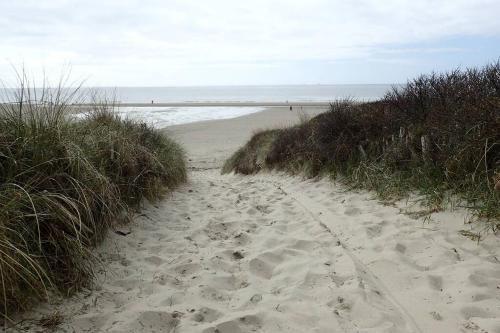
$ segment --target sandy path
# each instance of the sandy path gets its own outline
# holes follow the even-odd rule
[[[91,296],[74,299],[63,307],[69,320],[60,328],[65,331],[140,332],[337,332],[357,332],[363,328],[371,328],[381,332],[418,332],[406,313],[379,289],[336,236],[295,199],[281,190],[274,182],[257,177],[224,177],[213,171],[200,171],[191,173],[191,182],[159,205],[150,207],[135,223],[129,236],[112,235],[100,250],[111,274],[102,278],[100,286]]]
[[[65,316],[57,331],[65,332],[340,332],[441,332],[500,333],[500,258],[498,237],[491,234],[478,244],[459,234],[459,230],[471,230],[472,225],[464,225],[468,213],[462,210],[439,212],[424,220],[401,214],[402,205],[391,206],[383,205],[366,192],[347,192],[343,187],[328,180],[306,181],[281,174],[262,173],[254,176],[220,175],[218,168],[224,159],[250,136],[253,130],[297,121],[297,116],[282,109],[268,111],[235,119],[178,126],[168,129],[187,147],[191,162],[190,181],[157,204],[147,206],[132,224],[123,228],[132,232],[126,236],[111,233],[97,251],[103,262],[96,288],[65,300],[54,300],[25,315],[33,319],[57,310]],[[22,326],[40,329],[27,320]]]
[[[327,181],[304,181],[278,174],[250,176],[220,176],[217,170],[192,171],[189,183],[158,204],[147,208],[130,227],[132,233],[127,236],[112,234],[98,251],[109,273],[102,273],[96,291],[81,294],[56,306],[67,317],[58,330],[66,332],[411,332],[498,332],[500,328],[500,267],[497,260],[495,242],[473,243],[442,224],[457,216],[447,212],[426,224],[399,213],[398,208],[383,206],[367,194],[347,192]],[[44,311],[54,311],[54,305]]]
[[[490,234],[478,244],[459,234],[460,230],[470,230],[474,226],[464,224],[469,215],[464,209],[448,210],[433,214],[427,219],[411,217],[400,212],[418,212],[421,208],[417,202],[400,202],[392,206],[383,205],[371,194],[364,192],[348,192],[340,185],[325,181],[301,181],[296,178],[273,175],[270,179],[310,212],[312,217],[336,235],[356,266],[360,280],[368,281],[371,286],[376,288],[376,293],[385,298],[399,311],[412,329],[422,332],[500,332],[500,262],[498,237]],[[366,313],[358,312],[350,317],[354,322],[365,317]],[[395,332],[404,331],[396,328]]]

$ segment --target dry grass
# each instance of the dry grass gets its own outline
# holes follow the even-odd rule
[[[186,180],[184,151],[177,144],[149,125],[121,119],[114,114],[112,104],[102,103],[89,110],[85,118],[79,121],[71,121],[71,104],[80,101],[79,90],[62,89],[62,85],[54,89],[44,88],[40,90],[32,88],[25,75],[21,75],[19,87],[6,103],[0,104],[0,313],[4,318],[31,305],[34,299],[46,299],[50,290],[69,294],[92,281],[94,262],[91,248],[105,236],[107,230],[122,213],[139,206],[143,198],[155,201],[167,190]]]
[[[60,312],[56,311],[52,313],[43,317],[38,321],[38,325],[44,329],[48,331],[52,331],[56,329],[59,325],[61,325],[64,319],[64,317]]]
[[[383,198],[390,199],[398,198],[416,189],[423,193],[429,206],[438,207],[452,194],[464,199],[462,204],[476,212],[479,217],[492,221],[500,218],[500,193],[499,189],[500,155],[500,62],[478,69],[457,70],[448,73],[425,75],[411,81],[403,88],[390,91],[380,101],[358,104],[348,101],[339,101],[331,105],[330,111],[288,129],[274,132],[273,141],[264,145],[256,144],[257,136],[227,161],[224,172],[254,173],[264,168],[275,168],[294,172],[301,171],[312,177],[325,173],[334,176],[341,176],[349,186],[366,188],[377,191]],[[264,165],[256,164],[254,156],[263,155]],[[492,229],[498,224],[491,223]]]
[[[260,171],[266,164],[266,159],[274,141],[280,132],[280,130],[266,130],[255,133],[251,140],[242,148],[235,153],[231,158],[226,161],[223,167],[223,173],[227,173],[233,170],[239,173],[246,174],[251,174]]]

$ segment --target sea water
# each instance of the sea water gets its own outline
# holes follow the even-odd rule
[[[375,84],[349,85],[292,85],[270,86],[222,86],[200,87],[149,87],[85,88],[81,90],[83,96],[90,95],[90,91],[97,92],[97,96],[106,96],[119,102],[126,103],[148,103],[219,102],[287,102],[291,103],[310,102],[330,102],[341,99],[350,99],[358,101],[371,101],[383,97],[386,92],[399,85]],[[146,107],[118,107],[117,110],[120,115],[133,119],[142,120],[159,127],[209,120],[233,118],[261,111],[264,107],[208,107],[204,106],[190,107],[162,107],[148,106]],[[13,93],[13,89],[3,89],[2,95],[7,96]]]
[[[109,95],[113,95],[118,101],[130,103],[148,103],[152,101],[160,103],[191,102],[289,102],[319,101],[324,102],[347,98],[362,101],[368,101],[377,99],[383,96],[394,85],[380,84],[364,84],[356,85],[292,85],[270,86],[222,86],[200,87],[130,87],[108,88],[97,88]]]
[[[206,87],[138,87],[100,88],[106,95],[113,95],[117,101],[129,103],[161,103],[204,102],[288,102],[292,103],[303,102],[330,102],[341,99],[350,99],[358,101],[371,101],[381,98],[388,90],[392,89],[394,85],[370,84],[368,85],[304,85],[282,86],[228,86]],[[142,120],[159,127],[209,120],[233,118],[261,111],[264,107],[126,107],[118,108],[119,113],[125,117]]]
[[[264,110],[264,107],[205,107],[202,106],[198,107],[118,107],[117,111],[122,117],[146,122],[158,128],[201,121],[233,118],[258,112]]]

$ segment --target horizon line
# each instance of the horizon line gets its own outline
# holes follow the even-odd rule
[[[369,85],[373,86],[377,85],[382,86],[391,86],[404,85],[408,83],[327,83],[329,84],[321,83],[316,84],[246,84],[224,85],[177,85],[179,86],[171,85],[150,85],[141,86],[143,85],[133,86],[126,85],[120,86],[110,86],[106,85],[84,86],[85,85],[77,86],[78,85],[73,86],[57,87],[58,86],[48,87],[39,87],[35,86],[31,87],[23,87],[29,89],[41,89],[45,88],[52,89],[64,88],[62,89],[75,88],[81,89],[84,88],[111,88],[109,89],[118,88],[212,88],[245,87],[288,87],[311,86],[352,86]],[[19,89],[19,87],[1,87],[0,89]]]

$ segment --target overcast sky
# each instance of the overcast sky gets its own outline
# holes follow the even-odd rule
[[[89,0],[83,1],[61,0],[0,0],[0,79],[9,81],[13,66],[19,67],[22,63],[36,75],[42,68],[51,77],[56,76],[69,65],[74,79],[86,79],[88,85],[115,86],[229,85],[237,84],[398,83],[426,71],[450,69],[459,66],[481,65],[500,57],[500,0],[494,0],[290,0],[151,0]]]

